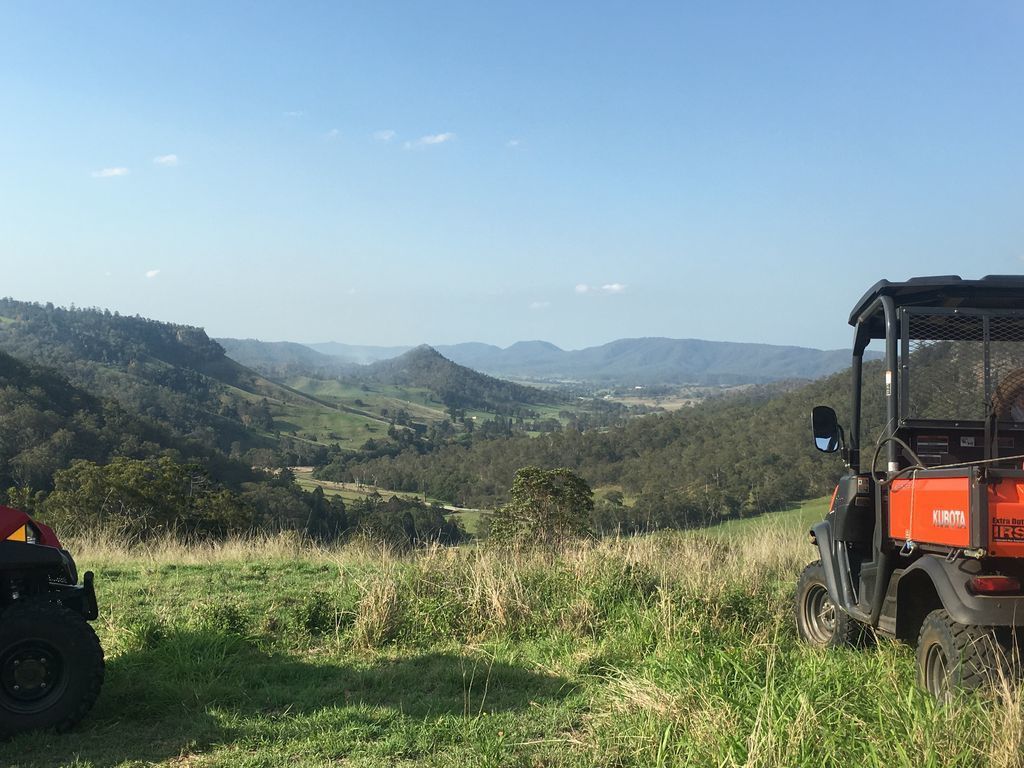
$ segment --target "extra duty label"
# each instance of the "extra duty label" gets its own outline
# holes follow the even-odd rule
[[[992,525],[992,533],[995,540],[1020,542],[1024,542],[1024,519],[1020,518],[994,518]]]

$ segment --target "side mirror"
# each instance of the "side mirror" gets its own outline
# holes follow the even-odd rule
[[[819,405],[814,407],[812,411],[812,429],[816,448],[820,451],[828,453],[836,452],[842,446],[843,434],[835,412],[831,407]]]

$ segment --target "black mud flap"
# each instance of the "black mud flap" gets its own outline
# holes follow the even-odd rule
[[[858,608],[854,594],[851,576],[845,550],[840,554],[837,550],[837,545],[833,538],[831,522],[825,520],[813,526],[811,532],[818,547],[828,593],[833,603],[856,620],[869,623],[871,616]]]
[[[811,532],[818,547],[827,589],[830,597],[835,605],[843,605],[836,575],[836,565],[832,550],[832,530],[829,521],[823,521],[812,526]]]

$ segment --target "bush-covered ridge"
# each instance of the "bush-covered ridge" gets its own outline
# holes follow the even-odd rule
[[[793,390],[769,396],[762,392],[718,399],[672,413],[634,418],[617,427],[583,432],[570,428],[537,437],[517,436],[446,446],[431,452],[412,450],[382,458],[342,457],[318,472],[322,478],[343,481],[374,476],[381,485],[403,491],[425,492],[463,506],[486,507],[504,504],[516,470],[531,464],[542,468],[569,467],[583,476],[592,487],[618,489],[612,494],[597,495],[598,526],[606,531],[704,525],[721,519],[779,509],[796,500],[815,497],[830,491],[842,467],[838,458],[825,456],[815,450],[810,435],[810,410],[817,403],[831,404],[849,424],[850,376],[849,370]],[[880,363],[865,364],[864,442],[870,449],[881,426],[883,409]]]
[[[427,388],[434,393],[447,405],[454,405],[462,409],[475,408],[501,412],[518,405],[558,402],[560,398],[551,392],[498,379],[454,363],[429,346],[421,345],[393,359],[376,362],[357,373],[356,377],[384,383]]]
[[[234,483],[253,478],[246,467],[217,454],[199,443],[175,436],[159,424],[128,411],[115,402],[97,397],[72,384],[54,370],[24,363],[0,351],[0,490],[11,486],[44,491],[52,489],[53,475],[76,459],[104,463],[116,456],[142,459],[157,456],[199,462],[222,481]]]

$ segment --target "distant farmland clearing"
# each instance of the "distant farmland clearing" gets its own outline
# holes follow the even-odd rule
[[[325,494],[341,496],[346,502],[365,498],[375,493],[386,499],[395,496],[400,498],[418,500],[430,504],[439,504],[450,514],[447,516],[459,518],[468,532],[475,535],[479,532],[482,517],[488,514],[487,510],[459,507],[440,500],[410,492],[396,491],[378,487],[372,484],[339,482],[320,480],[312,476],[313,467],[291,467],[297,483],[306,490],[311,490],[316,487],[322,488]]]

